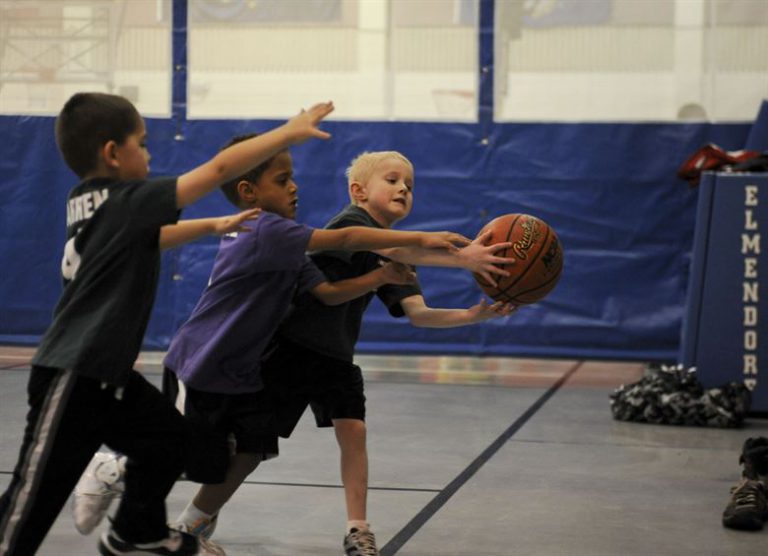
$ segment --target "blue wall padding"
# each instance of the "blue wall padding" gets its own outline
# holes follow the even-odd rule
[[[757,117],[751,128],[744,147],[745,149],[763,152],[768,151],[768,99],[764,99],[761,104]]]
[[[513,317],[466,328],[436,330],[412,328],[405,319],[392,319],[377,301],[369,308],[359,348],[361,352],[451,353],[637,359],[675,359],[678,350],[694,224],[697,191],[674,177],[678,165],[703,144],[713,142],[728,150],[742,149],[751,126],[744,124],[494,124],[488,145],[483,144],[478,124],[381,122],[329,122],[323,126],[335,136],[330,142],[312,141],[293,149],[300,199],[299,220],[320,227],[348,201],[343,172],[351,158],[365,150],[400,150],[416,165],[415,208],[400,229],[453,230],[472,237],[489,220],[504,213],[523,212],[541,217],[557,231],[565,251],[565,271],[558,287],[543,302],[522,309]],[[76,179],[62,163],[53,141],[53,118],[0,116],[0,134],[4,148],[0,171],[0,342],[34,344],[44,330],[60,291],[59,266],[64,237],[64,200]],[[189,314],[207,280],[217,243],[212,237],[165,253],[161,282],[145,347],[164,349],[178,326]],[[232,135],[269,129],[279,122],[227,121],[185,121],[183,141],[173,140],[177,129],[171,119],[151,119],[147,121],[153,175],[177,175],[209,159]],[[470,274],[462,270],[421,268],[418,272],[428,305],[435,307],[469,307],[482,297]],[[184,211],[185,218],[224,214],[234,210],[218,192]]]

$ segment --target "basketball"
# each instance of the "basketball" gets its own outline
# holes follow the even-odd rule
[[[530,215],[513,213],[497,217],[482,228],[478,236],[490,230],[492,234],[487,245],[503,242],[512,242],[511,247],[496,252],[496,255],[515,259],[515,264],[503,266],[510,273],[509,277],[493,275],[498,284],[494,286],[485,281],[480,275],[474,274],[477,283],[488,296],[497,301],[519,305],[531,304],[540,301],[554,289],[558,282],[563,268],[563,255],[559,240],[553,229],[542,220]]]

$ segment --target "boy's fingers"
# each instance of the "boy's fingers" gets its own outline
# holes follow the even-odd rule
[[[468,245],[472,243],[472,240],[460,234],[456,233],[454,233],[452,238],[452,242],[457,245],[461,245],[464,246]]]
[[[499,276],[507,277],[511,275],[512,274],[508,271],[492,264],[488,265],[484,268],[488,271],[486,272],[491,272]]]
[[[487,282],[493,287],[497,287],[497,282],[492,278],[490,273],[484,270],[480,270],[480,271],[476,273],[478,274]]]
[[[492,253],[498,252],[500,250],[509,248],[512,246],[512,242],[500,242],[488,246],[488,247]]]
[[[475,240],[484,245],[485,245],[490,238],[492,234],[492,230],[487,230],[480,235],[479,234]]]
[[[490,262],[495,265],[511,265],[516,264],[516,259],[512,258],[494,257],[488,262]]]
[[[316,104],[309,109],[309,113],[318,120],[323,118],[335,110],[332,100],[328,102],[320,103]]]

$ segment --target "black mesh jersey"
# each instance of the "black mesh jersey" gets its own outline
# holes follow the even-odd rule
[[[176,193],[176,178],[135,181],[118,181],[106,178],[96,178],[82,182],[70,192],[67,203],[67,241],[62,262],[63,292],[55,309],[52,323],[44,335],[32,362],[36,365],[66,369],[118,386],[124,385],[138,355],[149,318],[157,287],[160,260],[159,227],[177,222]]]
[[[354,348],[359,336],[364,312],[375,293],[383,302],[392,316],[401,317],[405,314],[399,302],[404,298],[422,294],[419,285],[385,285],[372,292],[341,305],[329,306],[323,304],[308,293],[298,297],[279,330],[280,334],[315,351],[340,359],[352,362],[354,354]],[[387,260],[372,252],[324,251],[310,254],[311,258],[331,282],[357,277],[380,267],[379,260]],[[354,226],[382,228],[364,209],[349,204],[327,224],[326,229],[335,229]]]

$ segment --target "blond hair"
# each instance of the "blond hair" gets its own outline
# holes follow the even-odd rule
[[[345,172],[349,187],[354,182],[364,184],[369,180],[377,165],[384,160],[393,159],[397,159],[408,165],[413,172],[413,164],[402,154],[396,151],[380,151],[370,152],[366,151],[354,158]],[[350,189],[350,199],[354,202]]]

